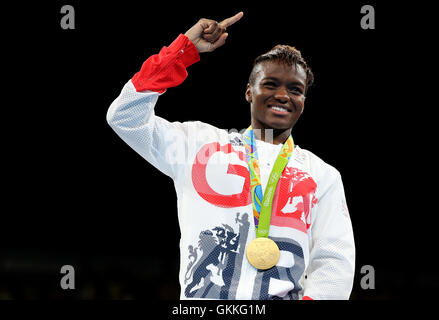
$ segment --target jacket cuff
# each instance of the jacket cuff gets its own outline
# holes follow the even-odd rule
[[[170,52],[174,52],[179,54],[179,58],[185,67],[186,68],[195,63],[201,60],[197,49],[193,43],[184,35],[180,34],[169,46],[168,48]]]
[[[137,92],[148,90],[160,93],[162,93],[168,88],[177,86],[185,80],[188,74],[186,68],[192,64],[200,60],[198,51],[192,42],[184,35],[180,34],[168,47],[163,47],[158,54],[150,56],[143,64],[140,71],[135,74],[131,80],[136,89]]]

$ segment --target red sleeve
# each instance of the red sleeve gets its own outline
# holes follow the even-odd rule
[[[308,296],[305,296],[301,299],[304,300],[314,300],[312,298]]]
[[[163,47],[159,53],[148,58],[143,64],[140,71],[136,73],[131,80],[137,92],[148,90],[162,93],[168,88],[177,86],[183,82],[187,76],[186,68],[200,60],[198,51],[192,42],[184,35],[180,34],[172,43],[169,47]]]

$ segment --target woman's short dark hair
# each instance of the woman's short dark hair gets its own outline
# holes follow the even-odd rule
[[[306,74],[306,86],[305,91],[311,86],[314,81],[314,76],[310,68],[302,56],[300,51],[294,47],[287,45],[277,45],[269,51],[257,57],[254,61],[252,70],[249,79],[249,84],[253,86],[256,79],[257,72],[255,71],[255,67],[260,64],[266,61],[273,61],[284,64],[288,66],[299,65],[303,68]]]

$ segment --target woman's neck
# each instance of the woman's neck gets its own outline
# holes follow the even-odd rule
[[[292,128],[284,129],[280,129],[266,128],[257,123],[253,123],[255,121],[252,121],[252,129],[253,129],[256,139],[269,143],[277,145],[285,142],[291,134]]]

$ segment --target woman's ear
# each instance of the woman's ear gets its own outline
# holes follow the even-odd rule
[[[303,106],[301,111],[301,115],[303,113],[305,105],[306,96],[304,96],[303,99]]]
[[[252,95],[251,90],[251,86],[248,82],[246,90],[245,95],[246,100],[250,103],[252,103]]]

